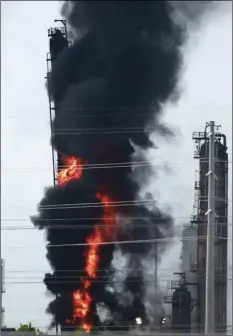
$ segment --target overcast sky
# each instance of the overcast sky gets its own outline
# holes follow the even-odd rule
[[[54,1],[2,1],[2,74],[2,130],[2,150],[2,255],[5,260],[6,292],[3,296],[3,302],[6,309],[5,322],[9,327],[16,327],[21,323],[31,322],[42,329],[49,323],[49,318],[45,313],[45,309],[50,299],[45,293],[45,288],[42,282],[43,274],[50,268],[45,257],[44,238],[42,233],[34,229],[28,217],[36,212],[36,206],[43,194],[45,187],[52,184],[51,149],[49,145],[50,134],[48,101],[45,89],[46,61],[46,53],[48,49],[47,29],[53,25],[53,20],[59,17],[59,4]],[[194,179],[197,164],[193,158],[194,145],[192,138],[192,131],[203,131],[206,121],[214,120],[222,126],[222,131],[228,136],[229,158],[231,163],[232,116],[232,28],[231,5],[228,1],[228,11],[222,7],[219,11],[206,17],[202,25],[198,25],[199,32],[193,33],[184,49],[185,59],[185,68],[180,84],[183,91],[179,104],[175,106],[170,105],[166,106],[165,120],[178,130],[176,140],[171,143],[162,143],[159,151],[152,151],[149,156],[161,167],[167,162],[172,169],[171,173],[164,169],[160,169],[159,180],[147,187],[163,204],[167,204],[174,215],[178,224],[187,222],[192,212]],[[161,267],[173,269],[178,265],[180,246],[170,252],[168,251]],[[230,199],[232,198],[231,179],[230,180]],[[229,268],[229,279],[233,268]],[[14,226],[18,230],[10,230]],[[230,176],[232,171],[230,162]],[[233,222],[230,216],[229,223]],[[231,237],[229,243],[232,247]]]

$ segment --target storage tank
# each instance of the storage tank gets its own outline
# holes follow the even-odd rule
[[[197,228],[195,224],[190,224],[184,228],[182,238],[181,264],[181,271],[185,274],[187,283],[187,287],[191,294],[193,302],[193,308],[191,314],[191,319],[192,331],[194,332],[198,329],[199,321],[198,298],[197,270]]]
[[[180,333],[187,333],[191,332],[191,294],[189,290],[185,287],[181,287],[176,289],[173,293],[172,300],[172,330]]]

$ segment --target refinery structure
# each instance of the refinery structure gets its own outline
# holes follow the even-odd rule
[[[215,136],[215,242],[214,261],[213,266],[215,270],[215,290],[214,294],[215,302],[215,331],[225,332],[227,323],[226,319],[227,315],[227,249],[228,227],[228,159],[226,139],[225,135],[221,133],[216,133]],[[203,330],[205,319],[205,296],[206,246],[206,240],[202,237],[206,237],[207,227],[206,214],[208,211],[208,174],[209,168],[208,164],[209,150],[209,143],[206,131],[201,133],[193,133],[193,139],[195,140],[197,147],[194,158],[199,160],[199,181],[197,181],[195,186],[196,190],[196,197],[197,215],[193,219],[192,224],[196,225],[198,242],[197,247],[197,253],[196,272],[199,291],[200,321],[201,330]]]
[[[176,329],[176,324],[181,325],[186,332],[203,332],[205,324],[206,286],[206,247],[207,225],[208,199],[208,182],[209,160],[209,142],[208,131],[198,132],[193,133],[193,140],[195,141],[196,149],[194,153],[194,158],[199,160],[199,169],[198,176],[194,186],[194,214],[191,218],[190,224],[185,227],[183,233],[181,258],[182,260],[181,273],[178,273],[180,280],[171,282],[171,289],[175,292],[171,298],[165,296],[165,302],[172,303],[173,309],[173,319],[174,329]],[[216,333],[226,334],[227,330],[227,280],[228,276],[227,259],[228,218],[228,160],[226,136],[218,131],[215,135],[215,237],[214,260],[213,267],[215,271],[214,297],[215,305],[215,324],[214,328]],[[193,239],[187,241],[186,237],[193,237]],[[180,307],[178,303],[179,299],[178,298],[180,294]]]
[[[226,136],[214,124],[214,133],[209,130],[209,123],[203,132],[194,132],[192,136],[195,143],[194,159],[198,161],[198,167],[197,177],[194,183],[194,200],[193,213],[188,224],[184,226],[181,244],[181,268],[174,273],[174,278],[168,282],[168,293],[163,292],[161,302],[163,307],[158,316],[154,316],[152,324],[147,317],[140,296],[144,294],[140,286],[143,278],[141,272],[134,272],[127,275],[128,281],[125,285],[134,298],[129,315],[126,308],[122,315],[127,315],[127,322],[134,331],[136,327],[143,332],[150,329],[152,334],[161,333],[206,333],[206,325],[212,326],[213,332],[223,335],[227,333],[227,283],[228,279],[227,256],[228,226],[228,164],[227,141]],[[83,212],[82,204],[75,200],[75,205],[78,209],[73,210],[72,201],[75,190],[71,188],[70,198],[63,200],[62,187],[61,193],[54,203],[50,199],[46,210],[46,196],[42,203],[45,207],[41,222],[39,217],[34,220],[34,224],[43,228],[45,220],[51,217],[58,227],[54,227],[52,231],[58,234],[50,243],[60,245],[64,238],[71,242],[71,246],[67,245],[65,251],[74,251],[75,257],[82,254],[89,263],[85,264],[75,264],[72,259],[64,256],[64,249],[57,249],[57,256],[48,253],[55,270],[52,274],[46,274],[44,280],[47,289],[53,293],[55,298],[49,305],[47,310],[53,317],[52,325],[56,330],[56,335],[60,332],[76,331],[77,325],[88,332],[92,330],[95,325],[100,326],[100,322],[96,314],[96,305],[101,299],[97,295],[106,295],[105,299],[111,308],[113,316],[119,319],[114,326],[114,320],[106,329],[114,331],[128,331],[128,326],[124,325],[125,320],[120,318],[119,307],[114,296],[108,297],[101,284],[111,277],[110,258],[105,265],[100,259],[113,254],[113,250],[111,246],[106,249],[102,255],[97,244],[107,242],[114,233],[112,228],[115,218],[115,208],[111,204],[111,197],[101,190],[97,192],[96,196],[102,207],[102,214],[97,212],[105,226],[102,233],[95,224],[94,230],[87,240],[89,249],[84,251],[75,247],[77,231],[72,231],[73,235],[66,236],[67,224],[70,230],[74,230],[74,220],[96,219],[96,211],[89,219],[89,213]],[[61,101],[60,97],[54,94],[52,74],[57,65],[60,53],[68,51],[71,44],[68,39],[66,20],[57,20],[59,27],[48,29],[49,45],[49,52],[47,56],[47,82],[52,140],[53,183],[56,190],[57,185],[64,186],[71,180],[79,180],[83,173],[86,162],[76,156],[67,156],[54,144],[53,137],[59,135],[65,138],[69,129],[60,130],[54,122],[59,111]],[[210,215],[210,177],[211,173],[214,178],[214,211],[211,224],[214,229],[213,239],[209,240]],[[4,331],[4,309],[2,305],[2,293],[4,293],[4,262],[1,258],[1,330]],[[158,249],[155,243],[154,255],[155,263],[154,281],[155,295],[160,291],[157,276]],[[56,208],[57,204],[65,206],[62,212],[50,211],[51,206]],[[213,282],[207,281],[207,273],[210,269],[210,262],[212,266]],[[111,160],[106,170],[107,183],[113,164]],[[211,285],[213,301],[206,294],[210,289]],[[140,263],[135,259],[132,265],[140,267]],[[77,281],[85,291],[76,289]],[[100,282],[93,293],[95,280]],[[164,223],[169,224],[169,218],[164,217]],[[92,301],[92,295],[96,297],[97,303]],[[213,175],[210,168],[214,161]],[[143,236],[143,231],[139,231],[139,237]],[[210,247],[211,241],[213,248],[210,255]],[[90,315],[91,305],[95,307]],[[133,251],[134,255],[138,253],[137,248]],[[84,203],[92,207],[94,203]],[[156,237],[156,229],[151,236]],[[214,302],[213,307],[209,307],[210,302]],[[166,315],[166,306],[170,312]],[[101,325],[101,330],[105,330],[105,326]],[[211,161],[211,150],[214,154]],[[211,312],[214,318],[211,322]],[[66,315],[72,317],[63,319]],[[68,216],[74,217],[69,221]],[[81,268],[74,269],[77,265]],[[125,253],[131,253],[130,249]],[[158,310],[154,309],[155,315]],[[96,168],[94,164],[91,168]],[[139,216],[149,216],[144,214]]]
[[[198,177],[195,183],[194,213],[191,217],[190,223],[184,229],[182,243],[182,251],[181,255],[182,263],[181,269],[175,274],[176,280],[171,281],[170,287],[171,293],[165,297],[165,303],[171,304],[172,310],[172,314],[171,321],[166,324],[163,319],[164,329],[183,332],[187,333],[192,332],[203,332],[205,323],[206,293],[206,247],[207,225],[208,199],[209,146],[209,138],[207,129],[203,132],[193,133],[193,138],[196,148],[194,156],[199,162],[199,168]],[[214,243],[215,247],[214,255],[215,283],[215,290],[213,294],[215,299],[215,332],[225,333],[227,328],[226,314],[227,310],[227,249],[228,227],[228,159],[226,138],[224,134],[216,131],[215,138],[215,235]],[[48,34],[50,41],[50,51],[47,57],[48,70],[47,73],[50,111],[51,125],[51,131],[53,134],[53,119],[56,113],[57,104],[50,94],[51,86],[49,82],[52,68],[54,67],[59,53],[65,48],[70,47],[67,36],[66,21],[60,20],[62,27],[49,29]],[[58,183],[62,184],[64,171],[69,166],[74,166],[78,163],[71,160],[70,162],[64,161],[60,153],[59,153],[52,148],[54,186]],[[185,239],[188,237],[193,237],[192,241]],[[63,325],[60,329],[65,329]]]

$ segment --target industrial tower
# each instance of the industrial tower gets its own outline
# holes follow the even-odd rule
[[[53,129],[53,121],[57,111],[58,104],[52,95],[53,90],[53,86],[51,74],[52,70],[56,63],[57,59],[59,55],[63,50],[69,46],[67,31],[66,20],[56,20],[54,21],[63,24],[59,27],[53,28],[48,29],[49,45],[49,52],[46,59],[47,63],[47,75],[46,77],[47,81],[49,104],[50,117],[51,133],[51,137],[52,139],[54,134]],[[57,183],[57,177],[60,171],[64,168],[64,164],[62,158],[62,154],[56,151],[53,146],[53,141],[51,141],[52,147],[52,153],[53,175],[53,179],[54,187]],[[58,323],[56,323],[56,334],[58,334]],[[61,331],[65,331],[65,327],[61,326]]]
[[[226,137],[223,133],[215,133],[215,225],[214,248],[215,287],[215,292],[213,293],[215,300],[215,332],[225,333],[227,325],[227,249],[228,227],[228,159]],[[197,263],[196,268],[197,276],[197,280],[199,288],[198,295],[199,308],[200,326],[201,331],[204,331],[205,319],[205,306],[206,272],[206,241],[207,227],[208,197],[208,182],[209,160],[209,139],[206,130],[203,132],[197,132],[193,133],[193,140],[195,140],[196,148],[194,158],[199,160],[199,181],[195,182],[196,202],[196,215],[192,220],[192,224],[197,226]]]
[[[205,325],[206,303],[206,261],[207,253],[206,249],[208,202],[209,143],[209,139],[206,128],[204,132],[193,133],[193,138],[196,143],[196,149],[194,158],[199,160],[199,169],[195,183],[194,192],[194,211],[189,225],[186,225],[183,231],[181,258],[181,273],[174,273],[182,276],[180,281],[171,281],[169,288],[173,295],[165,297],[165,303],[172,303],[172,329],[187,332],[199,332],[203,333]],[[227,329],[227,251],[228,225],[228,156],[227,151],[226,136],[221,133],[215,133],[214,149],[215,153],[215,212],[214,258],[214,294],[214,322],[214,328],[216,333],[225,334]]]
[[[52,84],[51,73],[54,66],[60,53],[69,45],[67,33],[67,28],[65,20],[55,20],[55,22],[59,22],[63,25],[61,27],[51,28],[48,30],[49,44],[50,51],[47,54],[47,77],[46,77],[48,85],[48,90],[49,104],[50,114],[51,136],[53,137],[54,132],[53,131],[53,120],[56,114],[56,109],[57,111],[58,106],[57,102],[53,99],[52,94]],[[53,171],[53,175],[54,185],[58,184],[57,183],[57,175],[64,165],[62,161],[62,157],[61,153],[57,153],[54,148],[52,142],[52,155]]]

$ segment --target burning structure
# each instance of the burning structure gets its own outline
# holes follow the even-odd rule
[[[69,328],[80,327],[90,332],[95,326],[123,326],[127,328],[140,318],[144,324],[148,317],[145,301],[144,275],[142,261],[149,256],[152,246],[150,242],[133,244],[126,242],[140,239],[148,240],[156,234],[157,239],[168,237],[172,234],[172,218],[158,209],[154,200],[150,197],[150,206],[138,196],[140,188],[139,181],[132,175],[135,169],[140,172],[150,172],[149,163],[138,154],[137,148],[145,150],[153,146],[149,136],[151,131],[169,135],[169,131],[159,120],[162,105],[175,93],[181,62],[180,46],[183,42],[183,30],[171,19],[174,8],[168,1],[68,1],[63,8],[63,15],[68,22],[72,37],[72,45],[68,43],[66,21],[62,21],[63,28],[49,30],[50,42],[50,51],[48,59],[48,76],[47,85],[50,103],[52,140],[55,186],[48,189],[40,203],[38,215],[32,218],[35,226],[46,231],[47,237],[47,257],[53,269],[52,274],[46,274],[44,281],[47,288],[56,297],[48,306],[48,311],[53,317],[53,323]],[[121,251],[127,261],[127,265],[121,287],[114,279],[115,270],[112,265],[115,250]],[[99,309],[100,305],[106,311],[105,318],[100,318]],[[115,244],[116,240],[125,242],[124,244]],[[162,241],[158,250],[162,254]]]

